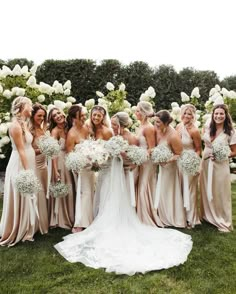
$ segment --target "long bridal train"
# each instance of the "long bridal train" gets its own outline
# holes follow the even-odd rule
[[[104,177],[100,194],[100,203],[98,215],[92,224],[85,231],[66,236],[63,241],[54,246],[62,256],[70,262],[80,262],[89,267],[96,268],[105,268],[107,272],[114,272],[117,274],[122,274],[133,275],[138,272],[143,273],[150,271],[164,269],[179,265],[185,262],[192,248],[191,236],[182,233],[176,230],[159,228],[142,224],[137,216],[134,208],[132,208],[126,186],[125,177],[122,160],[118,159],[113,159],[111,167],[111,172]]]

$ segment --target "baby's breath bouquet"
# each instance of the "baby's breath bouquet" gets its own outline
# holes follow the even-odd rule
[[[212,147],[212,153],[216,161],[222,161],[227,160],[229,156],[231,151],[229,146],[224,144],[221,142],[213,142]]]
[[[105,147],[111,157],[119,157],[121,153],[121,152],[125,152],[128,149],[129,145],[127,141],[122,138],[124,137],[120,136],[115,136],[109,139],[109,140],[105,142]]]
[[[168,161],[174,155],[172,151],[170,149],[166,144],[161,144],[153,148],[151,155],[151,160],[155,163],[159,164],[160,163],[164,163]]]
[[[192,175],[196,175],[199,171],[201,159],[200,158],[196,152],[192,150],[184,150],[181,154],[177,161],[177,163],[179,168],[183,174]]]
[[[32,170],[28,169],[30,170],[24,170],[20,171],[18,175],[15,178],[15,185],[18,192],[21,193],[22,196],[32,196],[33,194],[38,192],[41,188],[40,182],[39,181]]]
[[[41,136],[38,141],[38,146],[42,154],[43,154],[48,158],[52,158],[56,156],[57,156],[60,151],[60,146],[57,140],[49,135],[43,135],[45,136]]]
[[[64,197],[68,195],[69,191],[69,186],[67,184],[63,183],[60,181],[56,182],[58,183],[50,184],[50,185],[49,189],[52,196],[56,198]]]
[[[90,166],[91,166],[91,160],[82,153],[78,151],[71,151],[67,156],[65,162],[67,169],[77,173],[86,168]]]
[[[126,154],[128,158],[132,163],[137,165],[141,165],[148,160],[148,154],[146,149],[144,148],[133,145],[129,145],[126,151]]]

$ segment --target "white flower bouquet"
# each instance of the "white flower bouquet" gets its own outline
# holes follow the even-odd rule
[[[41,136],[38,141],[38,146],[42,154],[43,154],[48,158],[52,158],[58,155],[60,151],[60,146],[57,140],[49,135],[43,135],[45,136]]]
[[[66,157],[65,164],[68,170],[70,170],[77,173],[86,168],[91,167],[91,160],[86,156],[82,153],[78,151],[71,151]]]
[[[159,164],[160,163],[164,163],[170,160],[171,156],[172,158],[174,154],[173,153],[170,149],[166,144],[160,144],[154,148],[153,149],[151,155],[151,160],[155,163]]]
[[[212,153],[216,161],[222,161],[227,160],[229,156],[231,151],[229,146],[224,144],[221,142],[213,142],[212,147]]]
[[[18,192],[21,193],[22,196],[32,196],[33,194],[38,192],[41,188],[40,182],[39,181],[33,171],[33,170],[28,169],[30,170],[24,170],[20,171],[18,175],[15,178],[15,185]]]
[[[49,190],[51,194],[54,198],[58,198],[67,196],[69,192],[69,186],[67,184],[63,183],[60,181],[56,182],[58,183],[50,184]]]
[[[181,154],[177,161],[177,163],[179,168],[183,174],[192,175],[196,175],[199,171],[201,159],[200,158],[196,152],[192,150],[184,150]]]
[[[148,160],[149,157],[146,149],[144,148],[133,145],[129,145],[126,151],[126,154],[128,158],[132,163],[137,165],[141,165]]]
[[[105,148],[108,152],[111,157],[119,157],[121,153],[121,152],[125,152],[128,149],[129,145],[127,141],[122,138],[124,137],[120,136],[115,136],[106,141],[104,146]]]

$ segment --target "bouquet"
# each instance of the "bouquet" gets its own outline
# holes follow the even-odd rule
[[[121,152],[125,152],[128,149],[129,145],[127,141],[122,138],[124,137],[120,136],[115,136],[105,142],[105,148],[108,152],[111,157],[119,157],[121,153]]]
[[[222,144],[224,143],[218,142],[214,142],[212,145],[212,152],[214,157],[216,161],[222,161],[227,160],[231,152],[230,147],[227,145]]]
[[[57,181],[59,182],[50,185],[49,190],[53,197],[57,198],[62,197],[64,197],[68,195],[69,191],[69,186],[67,184],[60,182],[62,181]]]
[[[144,148],[133,145],[129,145],[126,151],[126,154],[128,158],[132,163],[137,165],[141,165],[148,160],[149,157],[146,149]]]
[[[161,144],[153,148],[151,155],[151,160],[155,163],[159,164],[160,163],[164,163],[170,160],[171,156],[172,158],[174,154],[173,153],[170,149],[166,144]]]
[[[68,170],[70,170],[77,173],[86,168],[90,166],[91,166],[91,162],[89,158],[82,153],[78,151],[71,151],[66,157],[65,164]]]
[[[28,169],[30,170],[24,170],[20,171],[18,175],[15,178],[15,185],[18,192],[21,193],[22,196],[32,196],[33,194],[38,192],[41,188],[40,182],[39,181],[32,170]]]
[[[181,170],[183,174],[192,175],[196,175],[199,171],[201,159],[200,158],[195,151],[191,150],[184,150],[181,154],[177,161],[178,166],[180,170]]]
[[[60,146],[57,140],[49,135],[43,135],[45,136],[41,136],[38,141],[38,146],[42,154],[44,154],[47,158],[51,158],[56,156],[59,154],[60,150]]]

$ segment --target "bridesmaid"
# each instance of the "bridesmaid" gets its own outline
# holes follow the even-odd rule
[[[227,159],[223,161],[216,161],[212,153],[212,144],[217,142],[224,145],[228,145],[231,150],[229,157],[236,157],[236,133],[233,127],[231,117],[225,104],[219,104],[214,107],[209,127],[205,127],[203,138],[205,145],[204,151],[203,153],[202,168],[200,175],[200,190],[201,194],[200,209],[200,213],[201,219],[203,219],[217,227],[220,232],[229,232],[233,229],[232,218],[231,187],[231,183],[229,164],[229,160]]]
[[[91,109],[90,118],[88,122],[88,126],[90,130],[90,136],[96,140],[100,139],[107,141],[113,136],[113,133],[110,124],[110,120],[108,117],[107,111],[104,107],[97,105],[96,105]],[[93,208],[94,212],[94,218],[97,216],[100,203],[100,200],[101,188],[103,180],[110,171],[110,162],[108,162],[106,166],[99,170],[97,179],[96,184],[96,190],[95,192]]]
[[[47,185],[48,180],[47,165],[46,158],[40,151],[37,144],[41,136],[45,135],[46,130],[47,126],[46,121],[47,112],[43,105],[36,102],[33,106],[32,115],[30,121],[30,131],[33,136],[33,140],[32,145],[34,149],[36,157],[36,174],[42,186],[42,190],[37,194],[37,198],[39,218],[39,229],[42,234],[47,234],[49,225],[48,218],[48,212],[46,194],[47,196]]]
[[[180,135],[182,142],[184,150],[192,150],[196,152],[199,157],[201,153],[201,137],[200,133],[198,129],[194,124],[196,120],[196,109],[194,105],[186,104],[181,107],[181,123],[175,128]],[[198,199],[197,195],[198,191],[198,175],[193,176],[189,175],[188,178],[189,187],[188,185],[189,195],[189,210],[186,210],[187,224],[188,228],[194,228],[194,226],[200,224],[198,212]],[[183,178],[181,175],[182,193],[184,189],[184,185]]]
[[[161,179],[160,198],[158,208],[159,215],[161,220],[165,226],[186,227],[186,218],[183,203],[181,188],[181,184],[176,161],[178,157],[181,153],[183,149],[182,143],[179,136],[177,132],[170,124],[172,121],[170,114],[167,110],[161,110],[155,114],[155,124],[157,136],[157,144],[166,144],[170,148],[174,155],[166,164],[162,164],[160,168],[162,169]]]
[[[65,144],[67,133],[67,128],[65,114],[59,109],[55,107],[51,109],[48,115],[49,131],[50,129],[51,136],[55,138],[59,143],[61,147],[61,150],[59,154],[56,158],[52,160],[53,165],[52,174],[52,182],[62,181],[61,182],[69,185],[69,192],[67,196],[58,198],[51,198],[49,210],[50,210],[50,216],[49,226],[54,227],[58,226],[62,228],[71,229],[74,222],[74,198],[72,186],[72,177],[70,173],[65,166]]]
[[[154,197],[156,181],[157,174],[156,171],[156,167],[150,160],[140,166],[139,171],[139,176],[137,186],[137,213],[141,221],[142,222],[148,225],[163,227],[163,225],[158,215],[157,211],[154,207]],[[138,103],[136,110],[136,118],[140,121],[141,125],[137,131],[137,135],[139,140],[139,146],[146,148],[150,154],[151,149],[155,147],[156,140],[155,135],[155,129],[153,125],[149,121],[149,117],[152,117],[154,112],[151,103],[144,101]]]
[[[6,169],[4,189],[3,209],[0,227],[0,233],[1,237],[0,242],[1,246],[7,245],[12,246],[16,244],[20,241],[34,241],[33,237],[38,227],[36,210],[31,210],[33,200],[31,198],[22,196],[21,194],[17,192],[14,186],[14,178],[23,170],[31,169],[35,171],[35,152],[31,145],[33,138],[27,126],[27,120],[30,118],[32,110],[32,103],[30,99],[26,97],[16,97],[12,103],[12,114],[13,116],[11,125],[9,129],[9,133],[12,144],[12,152]]]
[[[80,195],[76,195],[75,216],[75,222],[72,231],[73,233],[82,231],[83,229],[88,227],[92,223],[93,219],[93,203],[95,184],[95,175],[94,171],[89,170],[85,170],[80,173],[80,178],[81,186],[78,191],[78,175],[74,173],[73,174],[75,185],[77,192],[80,191]],[[85,124],[86,118],[86,112],[80,105],[74,105],[69,108],[67,119],[68,129],[69,129],[66,141],[66,152],[68,153],[74,150],[74,147],[78,144],[80,144],[83,140],[88,139],[90,134],[89,129]],[[77,199],[78,196],[81,199]]]

